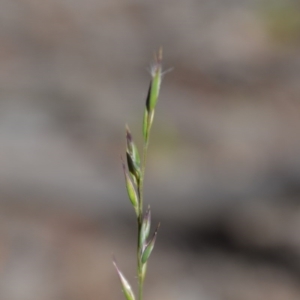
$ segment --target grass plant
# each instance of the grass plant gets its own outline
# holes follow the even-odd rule
[[[151,78],[146,100],[143,123],[143,143],[142,158],[140,159],[139,151],[135,144],[131,133],[128,126],[126,126],[126,157],[127,167],[122,159],[122,162],[128,196],[136,214],[137,224],[137,258],[138,300],[143,300],[143,289],[147,268],[148,260],[154,248],[159,226],[158,224],[153,234],[150,237],[151,221],[151,211],[149,205],[144,213],[144,182],[146,163],[150,134],[157,102],[159,94],[162,77],[162,48],[154,56],[154,61],[151,67]],[[136,300],[135,295],[128,281],[122,273],[114,260],[113,263],[120,279],[124,295],[127,300]]]

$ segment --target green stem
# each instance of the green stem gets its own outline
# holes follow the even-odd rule
[[[140,180],[138,184],[139,208],[138,227],[138,241],[137,250],[138,280],[138,289],[139,291],[138,296],[138,300],[142,300],[143,298],[143,287],[144,279],[143,269],[143,265],[141,261],[141,252],[142,252],[140,239],[141,237],[141,232],[143,217],[143,193],[145,170],[147,153],[149,141],[149,137],[148,140],[144,142],[143,153],[142,163],[141,170],[141,176]]]
[[[140,244],[140,239],[139,237],[138,239],[137,255],[137,259],[138,271],[137,269],[138,277],[138,299],[141,300],[142,300],[143,296],[143,283],[142,268],[142,264],[140,255],[141,251]],[[139,222],[138,227],[138,236],[140,237],[140,231],[141,227]]]
[[[148,142],[147,140],[144,144],[143,150],[143,154],[141,170],[141,178],[138,186],[139,206],[140,213],[139,216],[139,223],[140,227],[142,225],[143,215],[143,196],[144,190],[143,192],[144,181],[145,171],[146,161],[148,146]]]

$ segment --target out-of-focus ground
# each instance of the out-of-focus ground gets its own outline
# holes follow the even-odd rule
[[[141,146],[141,124],[149,78],[147,70],[154,51],[163,45],[165,68],[175,67],[164,79],[152,133],[146,178],[146,203],[151,203],[154,221],[162,224],[146,282],[145,299],[184,300],[300,300],[300,136],[300,6],[298,1],[280,0],[251,1],[247,0],[162,1],[98,0],[74,1],[44,0],[0,0],[0,300],[63,300],[122,299],[119,282],[111,263],[114,252],[122,269],[135,288],[135,225],[134,214],[126,195],[119,156],[124,152],[124,124],[128,123],[137,142]]]

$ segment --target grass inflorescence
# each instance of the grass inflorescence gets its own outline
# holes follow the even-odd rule
[[[158,224],[153,234],[150,237],[151,221],[151,211],[149,205],[144,213],[143,201],[144,203],[144,181],[146,164],[146,160],[149,143],[149,139],[154,117],[155,110],[159,94],[162,77],[162,49],[160,48],[157,54],[154,55],[154,61],[151,67],[151,77],[145,106],[143,124],[143,148],[141,158],[137,147],[134,142],[132,135],[128,126],[126,124],[126,157],[127,167],[122,159],[122,163],[128,197],[135,211],[137,222],[137,267],[138,289],[138,300],[143,300],[143,287],[147,269],[148,260],[154,248],[157,235],[160,223]],[[113,262],[121,282],[123,292],[126,300],[136,300],[135,295],[128,281],[120,270],[115,261]]]

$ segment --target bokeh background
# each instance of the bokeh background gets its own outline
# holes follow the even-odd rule
[[[137,144],[141,146],[141,124],[147,90],[150,77],[148,71],[154,50],[164,46],[164,69],[174,68],[164,79],[152,133],[145,187],[146,202],[151,204],[154,222],[161,221],[161,229],[149,267],[144,299],[185,300],[300,300],[300,83],[300,2],[290,0],[171,0],[138,1],[134,0],[0,0],[0,300],[66,300],[123,299],[118,279],[111,262],[113,254],[132,285],[136,287],[135,268],[135,222],[133,210],[128,201],[119,157],[125,150],[125,123],[129,124]]]

